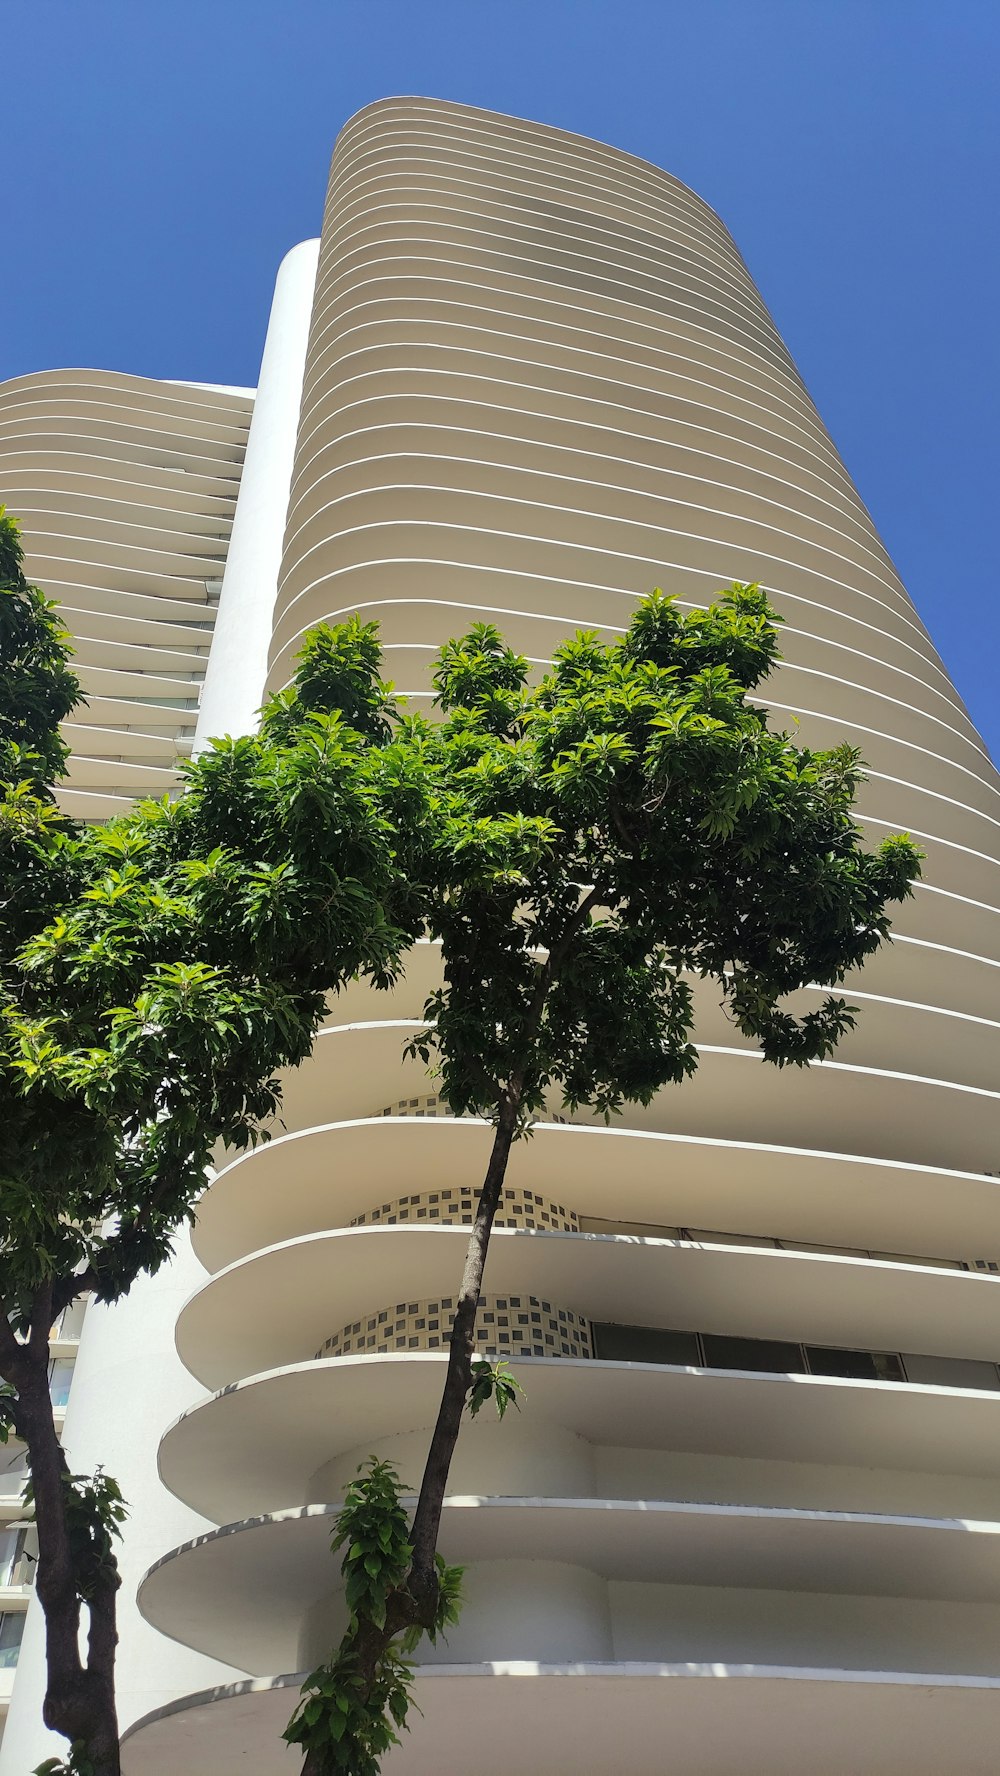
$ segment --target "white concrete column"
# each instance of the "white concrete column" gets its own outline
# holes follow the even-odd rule
[[[148,1567],[169,1549],[212,1526],[169,1494],[158,1479],[157,1452],[164,1429],[206,1393],[180,1363],[173,1338],[180,1306],[206,1276],[184,1232],[178,1239],[175,1259],[154,1277],[141,1279],[124,1302],[112,1308],[91,1307],[86,1315],[67,1408],[64,1441],[72,1471],[90,1473],[101,1463],[118,1482],[132,1512],[118,1554],[123,1579],[119,1603],[118,1703],[121,1727],[184,1694],[246,1675],[167,1639],[142,1620],[135,1590]],[[319,243],[309,240],[290,250],[279,268],[196,737],[199,746],[215,734],[252,732],[262,696],[293,460]],[[37,1599],[32,1599],[0,1752],[0,1776],[24,1776],[45,1758],[65,1751],[65,1741],[45,1731],[40,1717],[44,1688],[44,1625]]]
[[[263,694],[292,471],[319,248],[319,239],[301,242],[285,256],[278,271],[240,487],[196,731],[196,752],[214,735],[252,733]]]

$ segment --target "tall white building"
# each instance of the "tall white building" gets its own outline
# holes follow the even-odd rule
[[[30,572],[67,604],[91,701],[76,721],[69,805],[101,817],[146,783],[169,787],[173,756],[198,737],[249,726],[263,690],[283,685],[309,626],[357,610],[381,622],[389,676],[420,701],[440,642],[485,617],[537,662],[577,625],[620,634],[636,599],[659,583],[695,605],[732,578],[761,580],[784,617],[782,665],[766,691],[775,719],[819,747],[849,737],[870,763],[859,815],[872,839],[906,828],[927,853],[923,879],[884,950],[849,989],[863,1016],[833,1060],[790,1075],[767,1069],[708,1001],[701,1007],[699,1075],[612,1127],[557,1116],[517,1151],[487,1273],[483,1331],[523,1363],[525,1409],[515,1423],[474,1422],[463,1433],[444,1521],[443,1552],[467,1566],[465,1612],[447,1644],[421,1653],[414,1728],[385,1775],[658,1776],[829,1776],[995,1770],[1000,1695],[1000,782],[725,228],[703,201],[658,168],[577,136],[452,104],[393,98],[359,112],[338,137],[320,243],[296,247],[281,269],[257,395],[82,372],[24,377],[0,390],[0,494],[25,519]],[[269,1776],[298,1766],[278,1740],[303,1672],[326,1655],[342,1616],[329,1530],[347,1479],[372,1451],[417,1481],[441,1382],[448,1311],[490,1131],[452,1118],[402,1046],[437,975],[434,947],[422,945],[392,998],[352,988],[287,1090],[280,1138],[221,1170],[204,1199],[190,1252],[118,1310],[88,1313],[64,1432],[75,1467],[105,1460],[134,1507],[125,1545],[121,1683],[126,1776]],[[20,1776],[52,1746],[37,1730],[41,1638],[31,1606],[0,1761],[0,1776]]]

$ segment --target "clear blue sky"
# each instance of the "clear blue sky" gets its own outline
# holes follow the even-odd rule
[[[601,138],[671,169],[713,203],[733,232],[819,407],[979,727],[1000,757],[1000,716],[995,691],[1000,624],[994,542],[1000,471],[1000,0],[158,0],[14,0],[4,8],[5,124],[2,154],[6,249],[0,300],[0,377],[58,364],[115,367],[143,374],[253,384],[276,264],[291,243],[318,232],[329,153],[338,127],[363,103],[394,92],[441,96],[526,116]]]

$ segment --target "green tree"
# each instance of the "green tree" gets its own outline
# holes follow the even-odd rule
[[[59,1444],[47,1382],[49,1328],[82,1292],[111,1303],[168,1258],[177,1228],[191,1218],[215,1144],[242,1149],[262,1138],[279,1102],[278,1071],[307,1056],[331,992],[358,975],[387,987],[423,916],[404,836],[427,816],[425,778],[418,755],[395,742],[386,715],[376,636],[357,621],[313,638],[291,688],[268,705],[258,736],[217,742],[185,770],[185,793],[175,802],[148,802],[106,825],[80,827],[60,812],[52,790],[67,758],[57,727],[80,698],[65,634],[51,605],[24,580],[16,524],[0,512],[0,854],[5,897],[0,951],[0,1437],[15,1435],[27,1445],[39,1547],[37,1587],[46,1625],[47,1687],[43,1718],[72,1745],[65,1768],[92,1776],[117,1776],[119,1765],[114,1689],[118,1574],[113,1545],[125,1507],[110,1476],[71,1476]],[[78,1646],[82,1611],[86,1610],[86,1654]]]
[[[639,605],[625,638],[611,645],[583,632],[560,648],[540,684],[528,687],[528,665],[486,624],[443,649],[435,681],[442,721],[405,723],[400,737],[417,755],[433,801],[423,873],[431,887],[429,927],[442,946],[443,985],[431,998],[413,1051],[437,1067],[451,1112],[488,1117],[496,1128],[458,1294],[443,1392],[405,1550],[373,1613],[364,1592],[352,1595],[349,1629],[331,1664],[312,1676],[288,1736],[306,1748],[306,1776],[378,1771],[377,1755],[407,1715],[400,1652],[441,1627],[442,1595],[453,1613],[454,1583],[436,1553],[443,1499],[464,1410],[492,1393],[501,1412],[512,1396],[512,1377],[475,1358],[474,1332],[484,1266],[512,1145],[553,1102],[612,1115],[695,1073],[692,980],[711,981],[738,1029],[777,1067],[822,1059],[854,1023],[855,1011],[834,993],[803,1016],[788,1008],[787,997],[810,983],[835,985],[876,950],[888,932],[887,905],[908,896],[920,856],[903,836],[867,852],[851,814],[861,762],[850,746],[816,753],[769,729],[766,710],[749,698],[777,660],[776,617],[756,586],[735,585],[705,610],[685,614],[659,591]]]

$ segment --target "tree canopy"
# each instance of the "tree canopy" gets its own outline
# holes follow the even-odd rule
[[[777,618],[758,586],[736,584],[704,610],[687,611],[659,591],[639,603],[625,637],[610,643],[587,631],[564,643],[537,683],[494,626],[482,624],[442,649],[434,682],[441,720],[408,719],[397,729],[427,782],[430,807],[423,858],[429,932],[441,943],[442,979],[411,1049],[437,1070],[451,1112],[486,1116],[496,1129],[458,1295],[442,1398],[409,1536],[406,1568],[381,1596],[376,1616],[356,1597],[349,1628],[332,1664],[313,1675],[289,1736],[307,1746],[306,1776],[378,1768],[374,1750],[407,1715],[397,1655],[419,1629],[439,1631],[442,1592],[437,1540],[449,1469],[463,1414],[492,1393],[501,1416],[517,1384],[502,1365],[484,1365],[475,1355],[475,1322],[489,1243],[512,1145],[547,1108],[590,1109],[608,1118],[689,1077],[698,1068],[693,982],[711,982],[739,1031],[778,1067],[822,1061],[855,1021],[855,1010],[834,991],[805,1013],[787,1001],[804,987],[834,987],[876,950],[889,931],[888,906],[909,894],[920,856],[902,835],[867,849],[852,811],[862,767],[855,748],[813,751],[773,728],[755,692],[777,661]],[[455,1576],[448,1573],[448,1604],[453,1614]]]
[[[105,824],[78,825],[61,810],[55,793],[68,756],[57,726],[80,700],[67,637],[52,605],[25,581],[16,524],[0,519],[0,841],[5,899],[0,945],[0,1436],[13,1431],[27,1443],[40,1550],[37,1587],[48,1625],[49,1675],[45,1720],[82,1750],[97,1776],[116,1776],[118,1760],[113,1694],[116,1495],[89,1479],[69,1477],[56,1436],[47,1379],[49,1329],[63,1307],[82,1292],[112,1302],[167,1259],[179,1227],[191,1217],[215,1146],[242,1149],[265,1137],[280,1099],[279,1072],[307,1056],[332,992],[359,975],[386,987],[423,918],[412,843],[428,812],[419,759],[397,743],[380,709],[372,670],[378,651],[372,632],[356,621],[310,640],[290,689],[269,704],[257,735],[218,741],[182,768],[184,792],[177,800],[145,801]],[[76,1631],[83,1602],[92,1622],[88,1661],[81,1663]],[[89,1513],[90,1532],[70,1532]]]
[[[333,992],[354,978],[391,986],[410,942],[425,932],[440,942],[443,976],[412,1049],[437,1069],[450,1110],[489,1117],[496,1133],[465,1261],[439,1413],[412,1522],[400,1510],[398,1476],[376,1462],[350,1491],[339,1524],[351,1625],[329,1664],[314,1674],[288,1736],[304,1748],[306,1776],[373,1771],[408,1713],[408,1654],[457,1618],[459,1577],[436,1553],[441,1510],[462,1415],[492,1398],[501,1415],[521,1389],[505,1366],[475,1359],[475,1321],[489,1241],[513,1142],[556,1104],[611,1116],[688,1077],[698,1065],[693,982],[710,981],[738,1027],[770,1063],[804,1065],[829,1055],[856,1015],[835,991],[804,1014],[788,1000],[807,985],[833,989],[886,938],[889,906],[909,893],[920,859],[905,837],[866,850],[852,813],[861,760],[850,746],[817,753],[774,731],[754,693],[777,661],[776,619],[759,587],[734,585],[705,610],[687,611],[659,592],[642,601],[620,641],[579,632],[536,680],[494,627],[481,624],[442,650],[435,679],[439,720],[403,713],[382,681],[378,629],[356,618],[308,637],[291,686],[267,704],[256,735],[216,741],[182,768],[183,793],[86,827],[71,820],[56,799],[67,751],[58,729],[80,697],[57,612],[24,578],[16,524],[0,513],[0,845],[6,894],[0,938],[0,1436],[14,1431],[28,1446],[40,1551],[37,1586],[47,1625],[46,1722],[71,1741],[66,1772],[119,1776],[114,1684],[116,1535],[125,1508],[110,1476],[70,1476],[58,1444],[47,1381],[49,1328],[63,1306],[83,1291],[110,1302],[166,1260],[178,1228],[193,1215],[213,1149],[263,1140],[280,1100],[280,1071],[305,1059]],[[89,1617],[86,1659],[78,1646],[82,1607]]]

